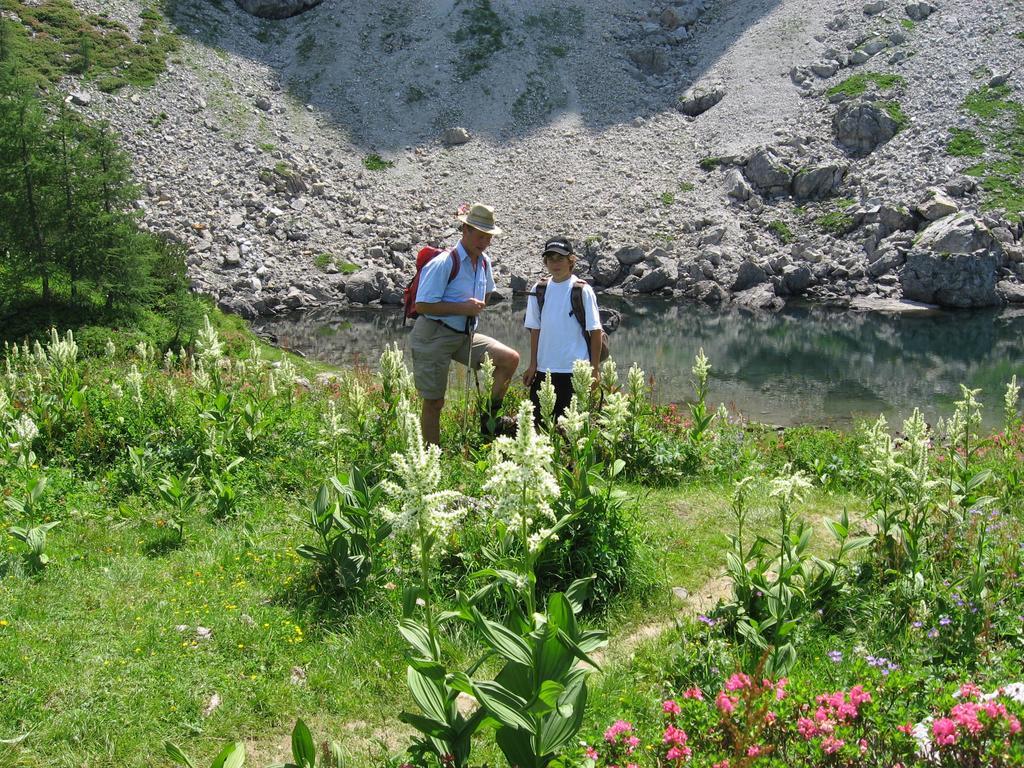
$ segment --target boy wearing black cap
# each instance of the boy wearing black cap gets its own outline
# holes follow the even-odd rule
[[[596,297],[592,288],[573,274],[576,259],[571,242],[562,236],[546,241],[542,258],[551,277],[538,282],[531,291],[528,300],[525,324],[531,336],[530,363],[523,376],[524,384],[530,388],[530,398],[534,405],[535,418],[540,419],[539,391],[546,374],[550,374],[556,393],[555,417],[560,416],[569,406],[572,396],[571,374],[575,360],[590,361],[595,385],[599,383],[602,342],[602,329]],[[576,315],[581,307],[584,315],[582,324]],[[573,301],[574,290],[578,294]]]

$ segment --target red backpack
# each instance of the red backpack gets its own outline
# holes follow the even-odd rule
[[[445,251],[431,246],[425,246],[417,253],[415,274],[409,284],[404,290],[404,313],[403,326],[406,320],[418,317],[416,309],[416,299],[421,271],[433,259],[441,256],[450,257],[454,249]],[[460,265],[460,258],[453,258],[447,283],[451,283],[459,273]]]

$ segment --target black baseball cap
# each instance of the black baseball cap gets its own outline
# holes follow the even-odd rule
[[[557,237],[548,240],[545,244],[543,254],[552,253],[568,257],[574,254],[572,242],[565,237]]]

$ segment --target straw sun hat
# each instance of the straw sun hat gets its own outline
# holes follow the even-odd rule
[[[494,212],[492,208],[486,205],[479,203],[474,203],[468,210],[457,217],[459,221],[473,228],[486,233],[494,235],[500,234],[502,230],[496,226],[495,221]]]

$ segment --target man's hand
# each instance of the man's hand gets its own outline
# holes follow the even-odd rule
[[[485,302],[475,298],[471,298],[461,303],[465,310],[464,314],[468,317],[478,317],[485,307]]]
[[[525,371],[523,375],[523,381],[524,385],[528,387],[531,386],[535,377],[537,372],[537,368],[536,364],[531,364]]]

